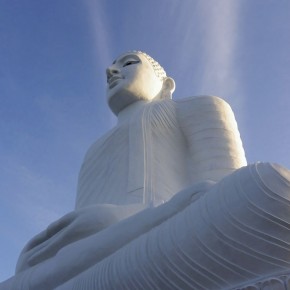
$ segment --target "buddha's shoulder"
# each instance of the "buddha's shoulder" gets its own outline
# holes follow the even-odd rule
[[[198,95],[200,96],[195,96],[183,98],[182,99],[174,100],[174,101],[177,105],[178,106],[187,106],[192,104],[193,105],[206,105],[225,106],[229,106],[229,105],[225,100],[221,98],[216,96],[204,95]]]
[[[175,100],[174,100],[177,110],[181,110],[184,113],[208,111],[220,111],[231,110],[230,106],[226,101],[219,97],[215,96],[204,95],[200,95],[200,96],[189,97],[181,99]]]

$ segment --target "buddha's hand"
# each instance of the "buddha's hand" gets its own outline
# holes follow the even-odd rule
[[[216,182],[210,180],[207,180],[193,184],[187,188],[179,192],[172,197],[168,202],[168,204],[169,204],[177,209],[181,209],[194,202],[198,199],[205,193],[211,189],[215,184]]]
[[[58,251],[67,245],[76,241],[90,236],[128,216],[132,213],[134,213],[138,210],[123,206],[109,205],[93,205],[95,206],[86,207],[69,213],[52,224],[45,230],[36,236],[26,245],[21,254],[17,263],[16,272],[22,271],[55,256]]]

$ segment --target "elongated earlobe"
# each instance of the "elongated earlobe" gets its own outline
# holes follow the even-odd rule
[[[159,98],[162,99],[172,99],[172,95],[175,89],[175,82],[172,78],[168,77],[166,77],[163,81],[163,83],[162,90],[161,90]]]
[[[168,77],[167,76],[165,80],[164,81],[165,86],[166,84],[167,89],[169,89],[171,93],[172,94],[175,90],[175,82],[172,78]]]

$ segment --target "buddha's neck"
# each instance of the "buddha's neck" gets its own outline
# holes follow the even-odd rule
[[[118,124],[120,124],[129,121],[129,119],[139,111],[147,104],[148,104],[148,101],[144,101],[140,100],[140,101],[135,102],[132,104],[128,106],[121,111],[119,112],[118,117]]]

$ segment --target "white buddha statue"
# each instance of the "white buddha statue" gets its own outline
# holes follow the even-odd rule
[[[145,206],[156,205],[168,200],[177,192],[198,181],[209,179],[217,181],[226,175],[246,164],[243,150],[234,116],[228,104],[219,98],[206,96],[178,101],[170,100],[175,87],[173,79],[167,77],[162,67],[146,54],[133,52],[122,55],[107,69],[107,97],[110,108],[118,116],[118,124],[104,136],[91,146],[87,153],[80,173],[76,205],[76,209],[93,204],[115,204],[122,205],[141,204]]]
[[[175,86],[174,82],[157,62],[143,52],[133,51],[119,56],[107,70],[107,98],[109,106],[118,118],[118,124],[89,148],[80,171],[75,210],[54,223],[28,243],[20,255],[15,276],[0,284],[0,290],[19,289],[80,289],[84,290],[99,289],[234,289],[248,284],[254,287],[255,281],[268,280],[259,284],[260,289],[270,281],[267,277],[276,274],[273,284],[286,285],[286,273],[290,273],[290,172],[277,165],[260,163],[247,166],[236,122],[230,106],[220,98],[207,96],[194,97],[176,101],[171,99]]]

